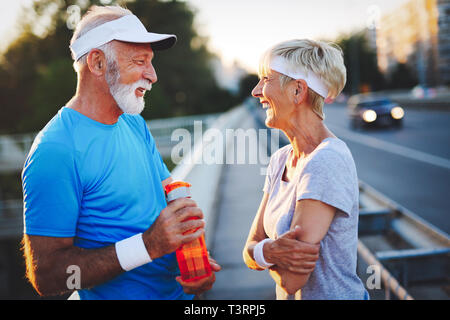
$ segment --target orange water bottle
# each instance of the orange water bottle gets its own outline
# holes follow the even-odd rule
[[[181,275],[182,280],[187,282],[194,281],[210,276],[212,272],[208,257],[204,236],[204,235],[191,242],[183,245],[175,251]],[[181,181],[175,181],[165,186],[166,199],[168,203],[176,199],[183,197],[191,197],[190,190],[191,185],[189,183]],[[186,233],[196,232],[195,230],[191,230]],[[192,219],[199,219],[197,218],[189,218]]]

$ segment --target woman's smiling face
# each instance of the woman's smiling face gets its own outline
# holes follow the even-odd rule
[[[286,89],[281,87],[280,78],[281,74],[270,69],[266,75],[260,75],[260,79],[258,83],[252,91],[252,95],[260,100],[263,109],[266,109],[266,119],[265,123],[267,127],[274,128],[283,129],[285,121],[287,121],[291,110],[290,109],[292,106],[288,99]]]

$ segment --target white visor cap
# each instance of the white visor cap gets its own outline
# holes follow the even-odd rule
[[[325,99],[328,97],[329,91],[327,87],[320,78],[320,77],[310,71],[306,74],[300,71],[294,71],[289,65],[288,61],[284,58],[280,56],[274,56],[271,61],[269,67],[273,70],[288,76],[294,79],[303,79],[307,83],[308,87],[317,93]]]
[[[91,49],[96,48],[113,40],[135,43],[151,43],[152,50],[162,50],[167,49],[173,46],[177,39],[175,35],[169,34],[164,34],[150,33],[135,15],[130,14],[112,21],[107,22],[96,27],[74,41],[70,48],[74,55],[76,61],[91,50]]]

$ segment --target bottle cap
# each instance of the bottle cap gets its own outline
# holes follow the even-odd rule
[[[191,197],[190,189],[188,189],[192,186],[188,183],[183,181],[175,181],[165,186],[166,199],[168,203],[169,202],[182,197]]]

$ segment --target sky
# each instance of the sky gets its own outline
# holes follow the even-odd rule
[[[185,0],[197,13],[195,17],[195,24],[200,35],[208,37],[209,48],[221,58],[224,64],[229,66],[235,61],[249,72],[256,72],[260,55],[269,47],[281,41],[297,38],[304,38],[334,40],[341,34],[364,28],[373,23],[378,16],[392,11],[409,0]],[[3,50],[10,39],[18,35],[13,26],[22,5],[29,5],[33,0],[0,0],[0,50]]]
[[[403,0],[228,0],[224,1],[216,0],[189,0],[188,3],[199,10],[196,19],[197,28],[200,34],[209,37],[210,50],[220,54],[226,64],[231,64],[235,59],[249,71],[256,71],[260,55],[269,47],[279,42],[296,38],[305,38],[333,40],[341,34],[364,28],[379,16],[396,9],[407,1]]]

